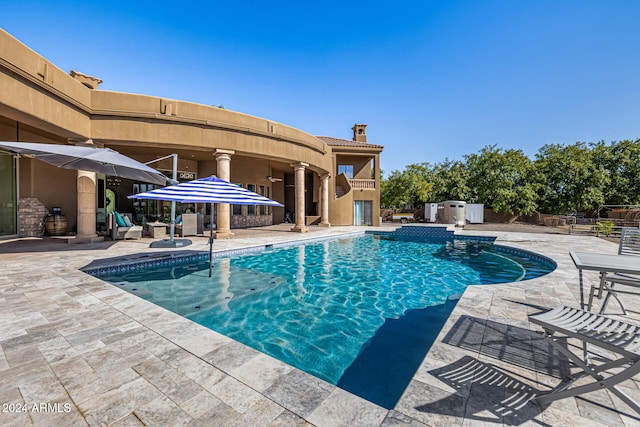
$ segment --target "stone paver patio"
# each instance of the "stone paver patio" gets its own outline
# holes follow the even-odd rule
[[[545,426],[640,426],[640,416],[605,390],[559,401],[543,409],[528,399],[558,383],[565,366],[554,355],[546,352],[527,315],[562,304],[579,307],[578,273],[569,256],[569,250],[616,253],[617,245],[595,237],[475,231],[456,231],[465,234],[497,236],[496,242],[544,254],[558,262],[558,269],[545,277],[523,282],[498,285],[474,286],[467,289],[394,410],[387,410],[106,283],[79,270],[88,265],[125,260],[171,250],[149,249],[150,240],[107,242],[85,245],[70,245],[56,239],[0,242],[0,426],[57,425],[260,426],[308,425],[327,426],[422,426],[526,425]],[[276,226],[257,230],[239,230],[235,239],[216,241],[215,251],[360,231],[354,227],[313,228],[310,233],[298,235]],[[199,237],[183,251],[208,251],[207,239]],[[631,379],[622,385],[635,400],[640,400],[637,382]],[[586,288],[598,275],[585,273]],[[625,319],[636,324],[639,314],[631,313]],[[635,301],[624,304],[633,310]]]

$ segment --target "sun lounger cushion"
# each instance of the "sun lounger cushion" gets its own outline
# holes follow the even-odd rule
[[[124,221],[126,226],[129,227],[133,227],[134,225],[131,221],[128,216],[124,215],[123,218]]]
[[[117,225],[120,227],[125,227],[127,226],[125,221],[122,215],[118,212],[113,212],[115,216]]]

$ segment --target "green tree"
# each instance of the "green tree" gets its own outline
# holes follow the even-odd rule
[[[382,208],[392,208],[404,205],[408,199],[405,182],[404,184],[402,173],[396,170],[391,172],[390,176],[381,180],[381,192],[380,197]]]
[[[640,204],[640,139],[634,141],[626,140],[615,142],[615,141],[608,145],[601,141],[592,145],[592,150],[594,162],[597,168],[603,168],[608,174],[610,184],[604,188],[605,204],[616,204],[623,205]]]
[[[537,194],[533,171],[533,162],[520,150],[501,150],[494,145],[484,147],[479,153],[465,156],[468,173],[468,185],[471,190],[468,201],[484,204],[497,212],[503,212],[513,214],[529,214],[535,212],[537,205]]]
[[[578,142],[568,146],[563,146],[559,144],[549,144],[542,147],[538,152],[534,164],[540,185],[539,190],[539,202],[541,210],[548,213],[559,213],[590,210],[594,209],[605,201],[605,190],[609,182],[609,174],[603,165],[598,165],[594,160],[594,154],[588,145],[582,142]]]
[[[460,161],[453,161],[446,159],[443,163],[437,164],[432,168],[432,173],[434,184],[433,193],[431,201],[438,202],[448,200],[461,200],[465,201],[469,199],[470,191],[468,184],[468,173],[466,165]]]
[[[430,166],[428,163],[421,163],[419,164],[410,164],[405,171],[406,179],[409,184],[410,202],[413,206],[419,206],[429,201],[433,193],[434,184]]]
[[[403,172],[393,171],[390,176],[381,182],[381,205],[384,207],[392,207],[399,208],[408,205],[418,206],[430,200],[433,189],[433,181],[431,178],[430,167],[428,163],[408,165]]]

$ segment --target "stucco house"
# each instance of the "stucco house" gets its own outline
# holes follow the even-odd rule
[[[291,230],[305,232],[312,223],[322,226],[362,224],[378,225],[380,214],[380,156],[383,146],[367,143],[366,124],[353,125],[353,140],[315,136],[278,122],[216,107],[160,97],[100,90],[101,79],[75,71],[65,72],[4,31],[0,29],[0,141],[38,142],[64,144],[91,144],[101,147],[108,147],[169,174],[172,168],[171,159],[153,162],[170,154],[178,154],[178,179],[184,181],[215,174],[282,203],[284,208],[220,205],[213,214],[205,205],[178,207],[199,211],[207,221],[215,221],[217,237],[231,236],[233,228],[269,225],[292,221]],[[93,240],[104,227],[107,213],[114,210],[131,213],[137,223],[166,218],[166,203],[129,200],[126,196],[152,188],[151,184],[115,177],[58,168],[36,160],[0,152],[0,237],[23,236],[33,231],[24,229],[36,203],[50,212],[58,207],[66,217],[69,230],[76,233],[78,240]],[[90,198],[95,198],[95,213],[80,212]]]

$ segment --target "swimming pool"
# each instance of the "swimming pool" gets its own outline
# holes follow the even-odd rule
[[[540,276],[552,270],[554,266],[526,253],[497,246],[485,241],[451,239],[432,241],[421,239],[415,241],[386,236],[364,235],[213,259],[213,277],[208,278],[208,261],[101,274],[101,278],[121,288],[310,373],[386,407],[393,405],[430,346],[455,304],[454,299],[469,285],[519,281]],[[362,371],[367,372],[368,379],[362,379]]]

